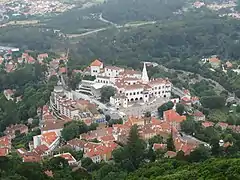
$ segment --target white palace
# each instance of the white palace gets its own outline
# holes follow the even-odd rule
[[[93,82],[87,81],[89,82],[83,81],[80,87],[88,88],[89,83],[91,86],[91,91],[96,93],[98,88],[99,89],[105,86],[112,86],[116,88],[117,92],[114,96],[110,98],[110,103],[117,107],[122,107],[126,108],[136,103],[144,104],[154,100],[154,99],[162,97],[166,98],[170,98],[172,86],[171,82],[167,79],[158,78],[154,79],[149,79],[145,63],[144,63],[142,72],[133,70],[126,69],[114,66],[106,66],[99,60],[94,60],[91,64],[88,71],[91,75],[97,77]]]

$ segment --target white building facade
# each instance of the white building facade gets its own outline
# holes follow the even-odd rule
[[[144,62],[142,72],[129,69],[119,68],[121,67],[109,66],[103,67],[103,63],[96,59],[90,66],[91,75],[96,77],[95,81],[93,86],[102,85],[98,87],[104,86],[111,86],[115,87],[117,91],[116,95],[110,98],[110,104],[117,107],[123,107],[127,108],[132,104],[137,102],[141,104],[147,103],[157,98],[170,98],[171,94],[172,86],[171,82],[167,79],[158,78],[156,79],[149,79],[146,66]],[[97,71],[96,69],[96,65],[98,65]]]

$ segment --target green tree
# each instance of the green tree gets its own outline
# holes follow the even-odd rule
[[[174,105],[173,102],[169,101],[170,102],[165,103],[159,107],[158,108],[158,112],[161,118],[162,116],[163,118],[163,112],[168,110],[172,109]]]
[[[175,148],[174,141],[172,137],[172,136],[171,134],[167,140],[167,150],[170,151],[175,151],[176,149]]]
[[[218,109],[224,107],[225,105],[226,99],[224,97],[220,96],[204,96],[206,97],[202,97],[200,101],[201,101],[202,105],[206,108],[214,109]]]
[[[116,89],[114,87],[110,86],[106,86],[102,87],[100,91],[101,95],[101,102],[104,102],[105,103],[110,101],[110,97],[115,95],[116,91]]]
[[[181,115],[183,114],[185,109],[184,105],[183,105],[179,103],[177,103],[176,106],[176,112]]]
[[[208,159],[209,157],[210,159],[211,153],[211,152],[210,148],[203,146],[205,145],[201,145],[192,152],[190,154],[188,157],[188,160],[191,162],[195,162],[204,161]]]
[[[75,138],[79,136],[80,134],[85,133],[88,131],[88,127],[87,126],[84,122],[78,121],[79,122],[74,121],[66,124],[65,125],[62,131],[62,137],[67,141],[68,141]]]

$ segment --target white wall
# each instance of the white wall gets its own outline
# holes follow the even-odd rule
[[[98,66],[91,66],[90,68],[91,72],[91,76],[95,76],[99,74],[100,72],[100,67]]]

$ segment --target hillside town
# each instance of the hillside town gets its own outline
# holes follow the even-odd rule
[[[37,162],[54,157],[61,157],[65,159],[71,167],[81,167],[81,158],[77,160],[71,152],[83,152],[82,158],[89,158],[95,163],[112,161],[113,155],[113,151],[127,143],[130,130],[134,125],[138,125],[139,135],[146,143],[155,137],[163,137],[162,143],[153,143],[152,150],[156,152],[159,151],[163,152],[165,158],[172,158],[177,156],[178,152],[182,152],[186,156],[200,146],[211,148],[210,144],[203,141],[192,135],[187,134],[182,131],[181,124],[191,118],[197,123],[200,123],[202,129],[215,128],[223,130],[230,129],[236,133],[240,133],[240,125],[232,125],[225,122],[212,122],[208,120],[203,112],[195,107],[202,106],[199,97],[193,96],[190,91],[186,89],[182,89],[182,95],[178,97],[172,97],[173,85],[168,78],[149,78],[148,73],[148,68],[157,64],[146,62],[142,62],[142,71],[114,66],[105,66],[101,60],[94,60],[88,67],[83,70],[73,70],[73,72],[82,74],[83,79],[77,86],[76,90],[69,90],[66,86],[66,80],[68,56],[53,56],[46,53],[34,54],[30,51],[23,51],[16,48],[5,50],[0,58],[1,68],[8,73],[12,73],[18,69],[29,64],[38,64],[47,66],[46,80],[54,76],[58,77],[58,81],[52,92],[48,103],[37,109],[37,118],[39,118],[39,122],[36,128],[40,128],[40,133],[33,136],[26,147],[15,148],[13,143],[18,136],[23,135],[27,135],[35,130],[29,126],[33,123],[33,119],[28,119],[28,124],[12,124],[5,129],[4,134],[0,139],[0,156],[8,156],[11,152],[16,152],[23,162]],[[94,124],[96,127],[79,134],[75,137],[65,138],[64,130],[67,124],[84,122],[84,126],[90,127]],[[209,63],[213,69],[221,67],[226,68],[232,68],[231,62],[227,62],[223,65],[217,57],[201,60],[200,63]],[[109,103],[105,103],[100,102],[101,96],[101,89],[106,87],[115,89],[114,95],[109,98]],[[16,89],[5,89],[3,93],[7,100],[17,103],[21,102],[22,96],[15,97]],[[234,144],[228,140],[219,140],[219,146],[226,148]],[[173,138],[174,149],[169,150],[167,143],[169,138]],[[120,119],[119,123],[108,124],[112,120]],[[93,77],[93,80],[84,80],[84,77]],[[179,110],[179,106],[185,107],[181,113]],[[134,108],[139,110],[137,114],[133,114]],[[118,118],[114,118],[113,112],[118,114]],[[144,107],[152,107],[148,112]],[[154,115],[154,111],[158,111],[159,115]],[[163,111],[159,109],[168,106]],[[60,152],[59,149],[68,149]]]
[[[193,3],[193,7],[198,9],[201,8],[208,8],[208,9],[219,13],[219,16],[222,17],[226,16],[231,17],[237,19],[239,19],[240,17],[240,13],[236,10],[237,2],[238,1],[231,0],[229,1],[225,0],[227,1],[214,2],[210,3],[206,3],[203,1],[196,1]]]

